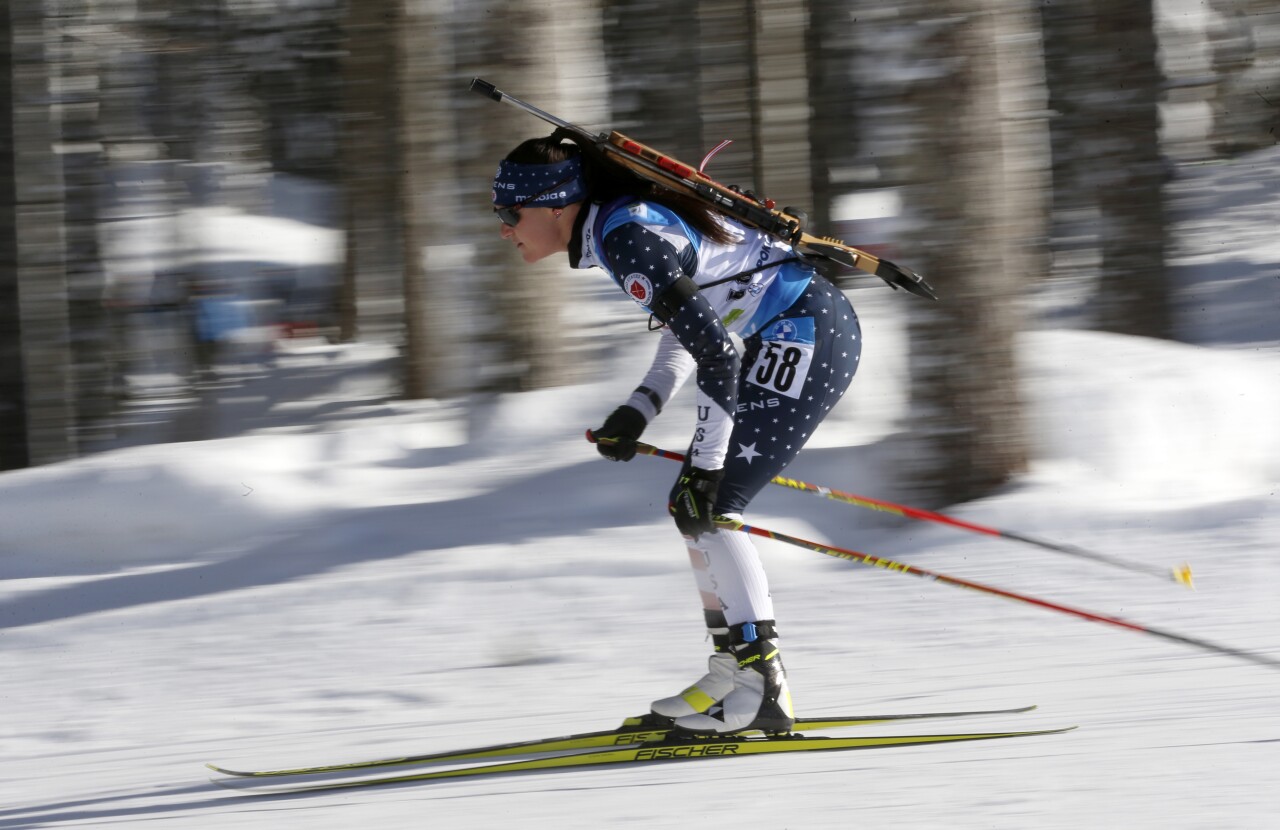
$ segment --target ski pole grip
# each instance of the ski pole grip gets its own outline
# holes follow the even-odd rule
[[[503,93],[498,90],[495,85],[479,78],[473,78],[470,87],[470,91],[483,95],[496,101],[501,101],[503,97]]]

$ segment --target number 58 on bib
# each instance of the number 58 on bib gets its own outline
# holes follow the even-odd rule
[[[762,346],[746,377],[748,382],[794,399],[800,398],[811,365],[815,346],[815,327],[813,318],[781,319],[761,332]]]

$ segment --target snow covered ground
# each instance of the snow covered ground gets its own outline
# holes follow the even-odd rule
[[[696,677],[706,657],[694,584],[663,505],[674,464],[650,458],[608,465],[581,438],[635,381],[642,366],[622,366],[611,381],[482,402],[388,402],[372,387],[347,384],[274,404],[268,425],[222,440],[136,447],[0,477],[0,828],[127,827],[239,828],[468,827],[1268,828],[1280,825],[1280,672],[1129,631],[763,541],[797,705],[803,716],[1039,705],[1033,714],[868,729],[882,733],[1080,726],[1069,734],[1012,741],[551,773],[289,798],[247,799],[208,784],[204,761],[253,766],[358,759],[608,727]],[[900,519],[774,488],[753,507],[755,523],[1280,659],[1280,244],[1274,237],[1280,198],[1279,153],[1263,153],[1235,163],[1190,169],[1181,185],[1180,305],[1190,345],[1061,329],[1026,333],[1021,348],[1037,444],[1035,470],[1002,495],[950,511],[963,518],[1162,567],[1191,562],[1199,590],[1022,545]],[[863,370],[846,402],[790,471],[797,478],[890,499],[894,419],[902,412],[901,295],[867,290],[853,297],[867,326]],[[295,347],[260,384],[373,368],[388,356],[372,346],[342,347]],[[662,417],[645,439],[678,450],[690,419],[686,400]]]

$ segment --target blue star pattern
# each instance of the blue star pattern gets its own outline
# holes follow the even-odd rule
[[[858,365],[862,337],[856,315],[846,296],[804,262],[796,262],[790,248],[739,227],[741,244],[720,245],[701,237],[673,212],[647,202],[615,203],[587,215],[578,249],[569,253],[574,267],[602,267],[628,295],[648,312],[660,305],[666,324],[664,344],[674,339],[696,364],[697,423],[688,453],[696,467],[725,469],[716,510],[741,513],[751,499],[796,456],[818,425],[847,389]],[[636,403],[655,414],[679,385],[661,347]],[[787,378],[747,380],[759,356],[767,364],[774,353]],[[719,279],[749,272],[748,282],[713,285]],[[729,336],[730,329],[743,338],[746,353],[740,356]],[[766,332],[776,350],[778,342],[789,347],[770,354],[763,345]],[[691,277],[701,288],[688,295],[681,291]],[[752,268],[772,261],[778,267]],[[676,308],[664,296],[678,297]]]
[[[805,382],[805,392],[796,400],[749,382],[740,383],[725,478],[721,485],[716,510],[720,513],[742,513],[754,497],[794,459],[822,420],[845,393],[858,367],[861,347],[861,334],[857,317],[847,297],[823,278],[815,277],[808,290],[795,304],[777,317],[776,323],[787,319],[814,318],[818,320],[814,358]],[[748,338],[742,366],[749,371],[762,344],[759,336]]]
[[[727,331],[715,310],[701,293],[696,293],[685,301],[668,322],[669,329],[694,359],[697,365],[698,421],[689,453],[703,463],[696,464],[714,470],[722,465],[733,423],[732,414],[739,384],[740,359]],[[643,305],[658,297],[685,273],[680,263],[680,256],[671,243],[641,224],[625,222],[610,230],[604,238],[604,249],[613,278],[632,298]],[[639,287],[650,285],[652,289],[642,298]]]

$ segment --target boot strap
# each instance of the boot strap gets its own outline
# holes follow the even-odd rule
[[[772,640],[778,637],[775,620],[763,620],[759,621],[741,623],[729,627],[730,644],[735,645],[748,644],[759,639]]]

